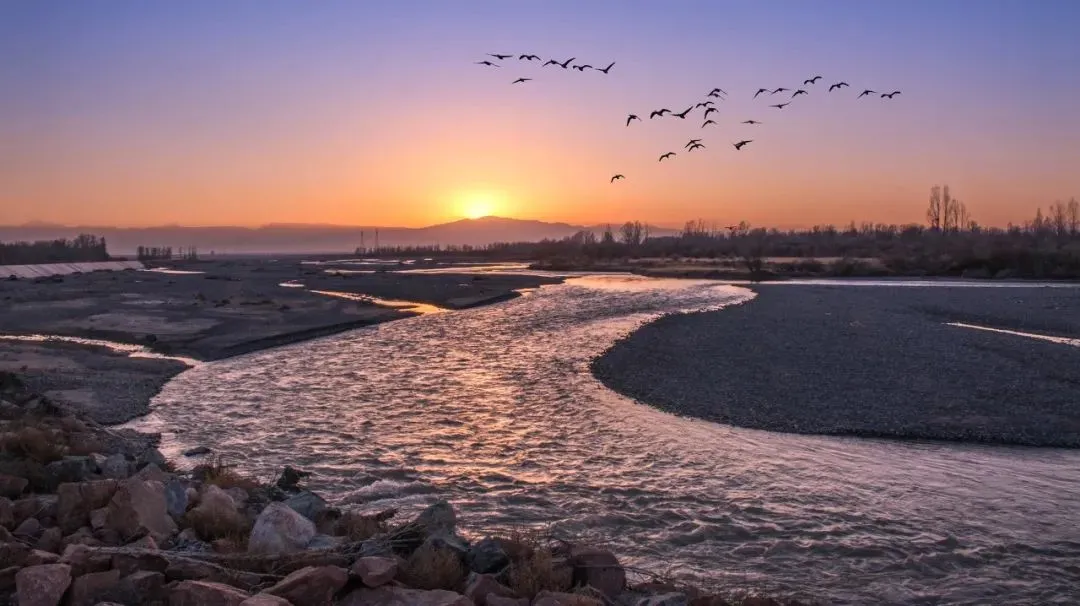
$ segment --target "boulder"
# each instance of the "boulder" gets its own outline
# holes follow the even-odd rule
[[[106,506],[114,496],[119,485],[117,481],[112,479],[62,484],[57,488],[57,524],[64,533],[71,533],[90,522],[90,512]]]
[[[160,468],[168,465],[167,460],[161,452],[155,448],[148,448],[139,453],[136,459],[136,467],[141,468],[150,465]]]
[[[68,565],[75,576],[109,570],[112,565],[112,557],[108,555],[99,553],[87,546],[77,544],[68,546],[60,558],[60,563]]]
[[[466,563],[471,571],[479,573],[497,573],[504,569],[511,561],[499,540],[488,537],[481,540],[470,547],[466,554]]]
[[[535,596],[532,602],[532,606],[605,606],[603,601],[579,594],[547,591],[542,591]]]
[[[36,550],[32,550],[28,555],[25,561],[25,566],[33,566],[59,563],[60,557],[58,554],[48,551]]]
[[[671,592],[643,597],[634,602],[634,606],[688,606],[689,602],[687,595],[676,592]]]
[[[56,519],[58,512],[58,496],[54,494],[36,494],[13,502],[12,510],[14,518],[13,522],[16,526],[28,518],[33,517],[39,520]]]
[[[610,597],[616,596],[623,591],[626,583],[625,571],[611,552],[600,549],[585,547],[572,547],[569,554],[568,562],[573,569],[573,585],[589,585]]]
[[[292,604],[286,599],[264,593],[260,593],[249,598],[240,604],[243,606],[292,606]]]
[[[15,524],[14,519],[14,509],[12,501],[5,497],[0,497],[0,527],[8,529],[13,528]]]
[[[95,531],[99,530],[105,527],[108,520],[108,507],[106,506],[91,511],[89,517],[90,528]]]
[[[486,574],[471,573],[467,580],[464,594],[478,606],[488,606],[490,597],[494,596],[510,598],[518,598],[517,594],[512,590],[498,582],[494,576]]]
[[[21,477],[13,476],[5,474],[0,474],[0,496],[10,499],[19,499],[29,483],[28,479]]]
[[[120,573],[116,570],[110,570],[102,572],[91,573],[76,577],[72,583],[68,606],[92,606],[111,597],[116,590],[120,582]]]
[[[45,466],[48,486],[55,487],[62,483],[73,482],[82,482],[93,478],[97,471],[97,465],[90,456],[67,456],[60,460],[52,462]]]
[[[123,577],[120,581],[115,594],[120,602],[128,604],[147,604],[163,600],[165,577],[162,572],[140,570]]]
[[[60,528],[56,527],[52,527],[44,530],[38,539],[36,545],[37,549],[58,554],[62,551],[63,545],[63,534]]]
[[[149,535],[146,536],[131,542],[126,545],[127,547],[146,550],[155,551],[159,550],[159,544]]]
[[[169,559],[160,554],[152,553],[120,553],[112,554],[110,566],[119,571],[121,575],[126,578],[139,572],[155,572],[164,574],[170,565]]]
[[[16,590],[16,574],[23,568],[18,566],[5,567],[7,568],[0,569],[0,591],[6,594]]]
[[[121,480],[128,478],[131,474],[131,464],[122,453],[114,453],[98,463],[100,473],[103,477],[112,479]]]
[[[106,521],[106,527],[117,531],[123,540],[128,540],[146,532],[159,542],[163,542],[176,532],[177,526],[167,512],[166,507],[164,486],[161,482],[141,480],[133,477],[122,483],[109,503]]]
[[[71,583],[72,568],[64,564],[50,564],[23,568],[15,575],[17,598],[17,603],[21,606],[57,606]]]
[[[469,544],[465,539],[454,534],[448,534],[439,533],[430,536],[423,542],[435,550],[447,550],[451,551],[460,558],[464,560],[470,548]]]
[[[31,547],[20,542],[6,542],[0,544],[0,568],[6,568],[14,566],[23,567],[26,563],[28,558],[33,550]]]
[[[398,564],[395,559],[383,557],[361,557],[354,562],[349,571],[352,576],[359,578],[364,585],[374,588],[388,583],[394,579],[398,571]]]
[[[313,522],[318,522],[321,515],[327,510],[328,506],[327,502],[320,496],[310,491],[304,490],[292,496],[284,501],[284,504]]]
[[[36,541],[37,537],[43,532],[42,524],[34,517],[27,518],[14,529],[13,533],[17,538],[29,541]]]
[[[349,593],[344,599],[339,602],[339,606],[475,606],[472,600],[463,595],[451,591],[441,590],[422,590],[390,585],[385,585],[377,588],[362,588]]]
[[[200,539],[209,540],[243,533],[248,531],[249,525],[247,518],[237,509],[235,501],[224,491],[215,485],[206,485],[198,505],[188,511],[186,518],[188,522],[197,532]]]
[[[295,571],[273,586],[264,591],[268,594],[284,598],[296,606],[329,606],[332,602],[333,596],[345,586],[349,577],[348,572],[343,568],[335,566],[310,566]]]
[[[165,485],[166,509],[170,516],[178,520],[186,513],[189,503],[188,488],[184,482],[177,478],[172,478]]]
[[[456,529],[456,514],[451,504],[444,500],[440,500],[423,510],[411,524],[422,529],[428,535],[440,534],[453,535]]]
[[[250,596],[246,592],[231,586],[219,583],[203,581],[186,580],[179,583],[169,591],[168,602],[169,606],[238,606]]]
[[[312,522],[284,504],[275,502],[268,505],[259,515],[251,532],[248,544],[248,550],[253,553],[268,554],[285,554],[303,550],[316,534],[316,528]]]
[[[250,499],[250,495],[246,489],[237,486],[226,489],[224,491],[233,501],[237,508],[241,508],[245,506]]]
[[[138,470],[132,477],[147,481],[155,481],[164,484],[175,476],[163,470],[157,464],[151,463]]]
[[[103,543],[95,537],[92,529],[88,527],[81,527],[81,528],[65,537],[64,540],[65,548],[72,545],[101,546]]]
[[[530,606],[530,601],[526,598],[512,598],[493,595],[489,595],[487,599],[487,606]]]

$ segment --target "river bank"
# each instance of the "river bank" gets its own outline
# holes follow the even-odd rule
[[[1038,446],[1080,447],[1080,350],[1068,345],[951,325],[955,323],[1080,338],[1080,298],[1076,289],[1031,287],[985,288],[897,286],[815,286],[778,284],[754,286],[757,296],[745,304],[720,311],[663,317],[626,337],[593,362],[592,371],[607,387],[663,410],[742,427],[796,433],[961,441]]]

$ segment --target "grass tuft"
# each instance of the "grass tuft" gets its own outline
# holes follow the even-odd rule
[[[467,572],[458,554],[449,549],[436,547],[429,543],[426,543],[412,553],[399,573],[402,581],[407,585],[421,589],[430,590],[441,589],[455,591],[462,591]]]

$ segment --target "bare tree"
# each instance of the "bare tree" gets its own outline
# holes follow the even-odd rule
[[[628,221],[620,227],[620,238],[622,242],[629,247],[634,248],[638,247],[643,243],[646,233],[646,229],[640,221]]]
[[[1066,214],[1069,233],[1074,236],[1080,234],[1080,204],[1075,198],[1071,198],[1067,206]]]
[[[931,188],[929,203],[926,215],[928,227],[933,230],[940,230],[942,226],[943,213],[942,209],[941,192],[941,187],[936,185]]]

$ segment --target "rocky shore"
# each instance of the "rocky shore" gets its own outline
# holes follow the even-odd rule
[[[163,604],[174,606],[318,606],[336,604],[351,606],[599,606],[603,605],[658,606],[782,605],[771,598],[708,595],[624,568],[610,551],[553,539],[538,531],[463,536],[450,503],[438,501],[407,522],[396,522],[397,511],[362,512],[337,509],[303,486],[306,473],[287,467],[273,484],[240,476],[220,461],[198,467],[180,474],[155,448],[155,436],[105,428],[75,411],[29,391],[16,375],[0,372],[0,602],[31,606],[81,606]]]
[[[965,441],[1036,446],[1080,447],[1080,347],[949,325],[953,322],[1072,338],[1080,337],[1080,289],[1037,287],[982,288],[950,286],[818,286],[775,284],[754,286],[757,297],[743,305],[714,312],[664,317],[629,335],[592,363],[593,372],[606,386],[648,404],[676,413],[743,427],[797,433]]]

